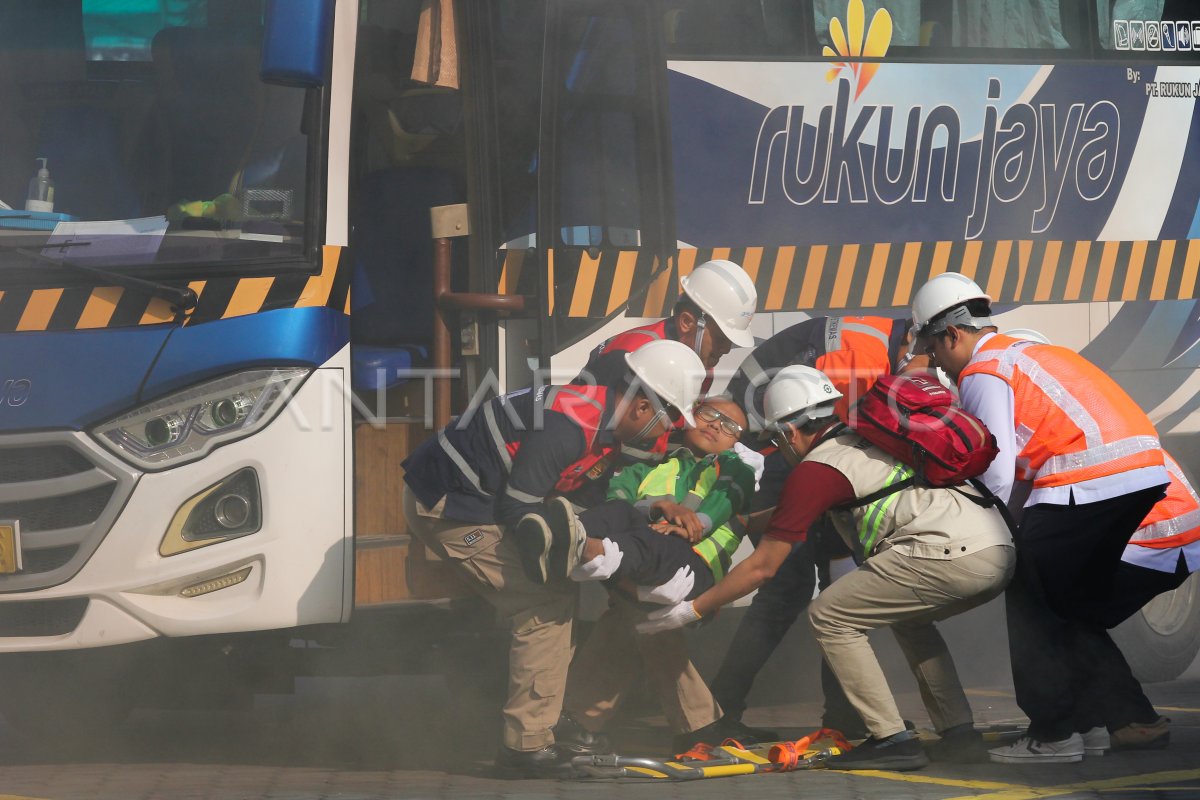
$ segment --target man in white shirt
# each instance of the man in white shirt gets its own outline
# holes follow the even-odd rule
[[[1015,745],[991,750],[991,760],[1003,763],[1079,762],[1087,751],[1101,752],[1109,746],[1105,729],[1075,731],[1079,673],[1087,673],[1086,654],[1103,651],[1124,660],[1103,626],[1096,623],[1090,610],[1106,600],[1124,548],[1169,481],[1157,435],[1148,418],[1113,380],[1071,350],[998,335],[990,316],[990,297],[975,283],[959,273],[945,273],[930,280],[914,298],[913,317],[924,349],[958,386],[963,407],[981,419],[995,435],[1000,452],[981,480],[1006,502],[1017,480],[1032,483],[1017,538],[1018,570],[1006,593],[1010,654],[1018,704],[1031,719],[1029,730]]]

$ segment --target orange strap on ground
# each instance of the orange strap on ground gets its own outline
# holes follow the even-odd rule
[[[788,771],[796,768],[802,758],[813,742],[823,739],[829,739],[844,752],[848,751],[852,747],[841,732],[833,729],[823,728],[794,741],[782,742],[773,746],[768,753],[768,758],[771,762],[779,765],[782,771]]]

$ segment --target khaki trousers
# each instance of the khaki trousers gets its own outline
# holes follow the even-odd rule
[[[1015,571],[1015,550],[1008,546],[993,546],[949,561],[911,557],[890,549],[869,558],[862,566],[831,584],[809,606],[808,616],[817,641],[846,694],[873,736],[880,738],[903,732],[905,725],[865,632],[890,625],[918,682],[924,704],[937,731],[974,721],[972,713],[945,642],[934,623],[971,609],[999,595]]]
[[[672,730],[678,733],[691,732],[710,724],[722,716],[722,711],[689,658],[683,631],[673,630],[651,635],[640,635],[634,625],[645,618],[645,613],[623,598],[613,594],[608,608],[598,621],[591,635],[581,647],[568,679],[565,708],[577,722],[595,733],[603,729],[638,676],[644,672]]]
[[[522,751],[535,750],[555,742],[551,728],[556,724],[561,712],[568,667],[572,656],[572,626],[577,607],[577,585],[567,581],[545,586],[533,583],[525,574],[513,542],[505,539],[499,527],[443,519],[440,505],[431,510],[423,506],[406,486],[404,492],[404,510],[410,532],[440,557],[452,563],[467,578],[470,586],[497,609],[509,622],[512,634],[509,658],[509,694],[503,710],[503,740],[505,747]]]

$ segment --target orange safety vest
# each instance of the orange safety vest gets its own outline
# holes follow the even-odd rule
[[[1017,448],[1016,479],[1033,481],[1035,489],[1073,484],[1147,467],[1162,466],[1165,458],[1156,431],[1146,415],[1118,384],[1094,365],[1067,348],[1030,342],[996,334],[980,347],[961,374],[959,380],[974,374],[989,374],[1004,380],[1013,389]]]
[[[816,359],[814,367],[824,373],[843,396],[835,405],[835,412],[845,422],[848,418],[849,408],[859,400],[879,378],[890,373],[892,369],[889,346],[895,320],[883,317],[829,317],[826,323],[825,352]]]
[[[1130,544],[1157,549],[1166,549],[1184,546],[1200,539],[1200,499],[1177,463],[1169,454],[1165,454],[1165,464],[1171,479],[1164,498],[1155,505],[1130,540]]]

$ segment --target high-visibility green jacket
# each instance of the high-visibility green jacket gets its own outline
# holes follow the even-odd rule
[[[692,548],[706,561],[718,581],[723,577],[744,534],[744,525],[736,515],[748,513],[754,489],[754,472],[731,451],[699,458],[685,448],[677,448],[659,465],[639,463],[624,467],[611,478],[608,493],[609,499],[622,499],[646,510],[656,501],[669,498],[695,511],[705,525],[705,537]]]

